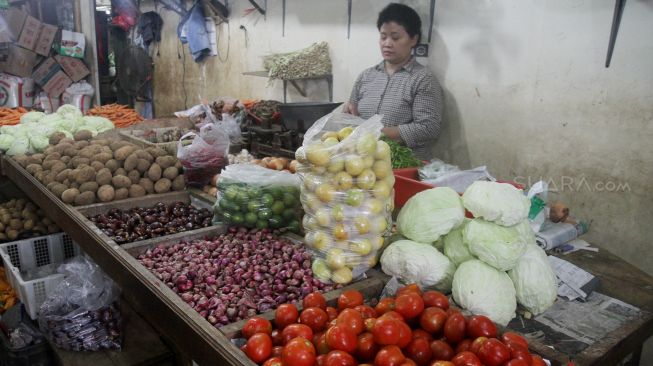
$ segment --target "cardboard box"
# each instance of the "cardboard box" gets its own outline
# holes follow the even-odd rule
[[[35,64],[37,56],[35,52],[22,48],[12,44],[13,45],[9,45],[8,56],[4,62],[0,62],[0,70],[13,75],[23,77],[30,77]]]
[[[43,23],[41,29],[35,48],[35,52],[40,55],[49,56],[52,48],[52,45],[55,39],[59,29],[57,26],[52,25]]]
[[[17,41],[21,33],[23,26],[28,15],[24,12],[17,8],[12,7],[9,10],[2,14],[6,22],[6,27],[7,35],[12,43]]]
[[[57,71],[48,81],[42,88],[47,94],[53,97],[58,97],[72,84],[72,80],[62,71]]]
[[[32,16],[28,16],[25,21],[19,38],[16,44],[26,49],[30,50],[34,50],[38,41],[41,29],[42,23],[38,20]]]
[[[56,62],[54,58],[50,57],[39,64],[34,70],[31,76],[38,85],[43,86],[58,72],[62,71],[60,65]]]
[[[82,60],[66,56],[56,55],[55,58],[58,63],[62,68],[65,73],[75,82],[79,81],[91,73]]]
[[[84,58],[85,44],[85,39],[84,34],[80,33],[73,32],[65,30],[62,30],[61,44],[59,52],[61,55],[74,57],[79,58]]]

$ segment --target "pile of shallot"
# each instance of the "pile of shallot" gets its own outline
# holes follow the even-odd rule
[[[219,327],[270,310],[283,303],[298,301],[314,291],[328,292],[338,286],[324,284],[314,277],[311,268],[311,256],[303,246],[294,244],[286,238],[280,236],[281,231],[260,230],[231,227],[227,233],[210,240],[196,240],[167,246],[159,245],[138,256],[139,262],[147,268],[214,326]]]

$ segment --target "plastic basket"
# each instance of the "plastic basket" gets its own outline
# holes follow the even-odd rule
[[[408,200],[417,193],[421,192],[428,189],[434,188],[434,186],[420,181],[418,179],[418,168],[403,168],[401,169],[394,169],[393,173],[395,177],[395,183],[394,187],[395,193],[394,200],[396,209],[403,207]]]
[[[5,272],[12,286],[16,291],[19,298],[23,303],[26,311],[32,319],[36,319],[40,306],[52,291],[62,280],[64,276],[56,272],[56,266],[65,260],[80,255],[80,249],[65,232],[3,244],[0,245],[0,255],[5,265]],[[51,269],[50,274],[40,275],[38,270]]]

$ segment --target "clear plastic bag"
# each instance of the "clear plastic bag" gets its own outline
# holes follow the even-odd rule
[[[65,275],[64,280],[57,286],[52,294],[41,304],[38,321],[40,329],[51,342],[59,348],[75,351],[95,351],[103,349],[121,349],[121,316],[118,303],[120,296],[119,290],[113,281],[94,263],[84,257],[76,257],[59,267],[59,272]]]
[[[240,126],[236,118],[229,114],[223,112],[222,116],[222,120],[217,123],[219,127],[225,131],[229,137],[231,143],[234,144],[240,143],[242,141],[241,130]]]
[[[208,185],[212,177],[219,173],[228,162],[227,156],[230,144],[228,135],[214,124],[207,124],[200,129],[199,135],[191,131],[180,138],[178,145],[177,156],[184,168],[184,177],[186,185],[200,187]],[[189,145],[184,145],[183,140],[193,137],[193,142]]]
[[[305,213],[302,223],[305,233],[305,243],[314,253],[313,272],[321,281],[345,284],[361,276],[377,263],[379,253],[391,228],[391,217],[394,201],[394,178],[390,158],[390,147],[380,139],[382,126],[381,116],[376,115],[367,120],[348,114],[344,114],[337,110],[317,121],[305,134],[303,146],[298,149],[296,156],[301,165],[297,171],[302,179],[301,200]]]
[[[300,179],[294,174],[268,169],[256,165],[242,164],[228,165],[220,175],[217,184],[218,191],[217,198],[214,208],[214,222],[260,229],[269,228],[275,229],[287,227],[291,231],[299,233],[302,212],[299,197]]]

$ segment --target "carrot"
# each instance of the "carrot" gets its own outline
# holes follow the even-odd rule
[[[114,124],[116,128],[123,128],[139,122],[144,119],[134,110],[125,105],[113,104],[109,104],[107,105],[94,107],[88,111],[87,115],[100,116],[110,119]]]
[[[0,126],[9,125],[15,125],[20,123],[20,117],[28,111],[22,107],[15,108],[0,107]]]

